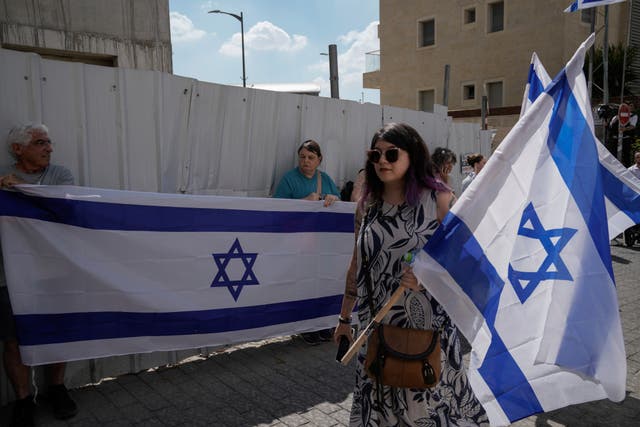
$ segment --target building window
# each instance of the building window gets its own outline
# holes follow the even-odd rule
[[[474,100],[475,98],[475,85],[473,84],[466,84],[468,85],[463,85],[463,100]]]
[[[489,108],[502,107],[503,105],[503,84],[500,80],[500,82],[493,82],[487,83],[487,92],[488,102]]]
[[[504,29],[504,1],[492,3],[488,4],[488,33],[503,31]]]
[[[597,9],[593,8],[590,8],[586,9],[582,9],[581,12],[581,22],[590,24],[591,23],[592,15],[595,11]]]
[[[431,20],[420,21],[419,26],[419,33],[420,31],[419,38],[420,36],[419,45],[420,47],[431,46],[435,44],[435,19],[429,19]]]
[[[433,90],[420,90],[419,93],[419,111],[432,112],[434,111],[435,91]]]
[[[476,22],[476,10],[474,6],[473,8],[469,8],[464,10],[464,24],[471,24]]]

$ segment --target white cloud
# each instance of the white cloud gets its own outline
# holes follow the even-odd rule
[[[330,94],[330,83],[328,79],[321,77],[315,77],[317,78],[313,79],[313,83],[318,84],[316,85],[320,86],[321,92],[323,94]]]
[[[365,53],[377,50],[379,49],[379,40],[377,34],[378,21],[373,21],[364,30],[360,32],[353,30],[338,38],[339,43],[338,51],[346,49],[343,53],[338,54],[339,85],[341,93],[345,92],[350,89],[362,89],[362,75],[365,71]],[[328,77],[329,69],[328,60],[324,60],[307,67],[310,71],[319,73]],[[317,77],[317,79],[323,80],[323,77]]]
[[[307,43],[307,37],[295,34],[291,36],[283,29],[267,21],[263,21],[255,24],[245,35],[245,50],[268,51],[295,52],[304,48]],[[241,56],[241,33],[235,33],[230,39],[223,44],[219,50],[220,53],[230,56]]]
[[[379,40],[377,34],[378,21],[374,21],[367,26],[362,32],[351,31],[346,35],[340,37],[339,40],[350,46],[346,49],[345,53],[339,55],[338,61],[341,74],[344,72],[351,73],[356,72],[362,74],[365,70],[365,53],[377,50],[379,49]]]
[[[219,2],[211,0],[207,0],[200,5],[200,9],[206,12],[216,9],[219,9]]]
[[[206,35],[205,31],[196,28],[191,20],[185,15],[183,15],[178,12],[170,12],[170,27],[172,43],[187,42],[198,40],[202,38]]]

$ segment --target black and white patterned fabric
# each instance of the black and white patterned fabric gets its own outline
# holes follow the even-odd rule
[[[385,317],[383,323],[409,328],[424,329],[436,329],[441,331],[442,371],[440,383],[432,389],[408,389],[383,386],[382,401],[378,401],[376,381],[368,377],[364,369],[366,344],[357,356],[356,381],[350,421],[350,426],[460,426],[489,425],[486,413],[476,398],[470,386],[464,369],[458,331],[439,303],[423,288],[420,292],[406,291],[404,295]],[[367,212],[358,236],[357,246],[358,270],[357,275],[358,297],[358,317],[361,331],[371,320],[363,260],[367,258],[373,289],[373,303],[376,313],[398,287],[403,267],[401,258],[409,252],[422,248],[438,226],[436,211],[435,191],[424,191],[419,206],[381,204],[371,207]]]

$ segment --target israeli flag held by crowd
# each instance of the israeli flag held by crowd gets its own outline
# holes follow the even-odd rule
[[[483,170],[462,195],[434,235],[418,255],[413,269],[417,277],[440,302],[472,345],[469,378],[475,393],[487,411],[492,425],[505,425],[527,416],[577,403],[606,398],[619,402],[625,395],[626,359],[610,253],[604,192],[605,178],[599,165],[597,142],[590,123],[590,107],[582,68],[586,48],[593,43],[593,35],[580,47],[565,68],[536,100],[494,153]]]
[[[632,225],[640,223],[640,181],[612,155],[600,141],[596,141],[596,145],[604,184],[604,192],[610,240],[614,238]],[[551,82],[551,78],[535,53],[533,53],[520,115],[521,118],[537,98]],[[590,115],[587,122],[593,132],[593,122]]]
[[[20,186],[16,192],[0,191],[0,234],[8,286],[17,325],[20,348],[24,362],[29,365],[153,351],[205,347],[259,339],[334,326],[344,289],[344,279],[353,247],[354,203],[337,203],[325,209],[320,202],[290,200],[148,193],[65,186]]]
[[[578,10],[590,8],[598,6],[603,6],[618,3],[626,0],[575,0],[570,6],[565,9],[565,12],[573,12]]]

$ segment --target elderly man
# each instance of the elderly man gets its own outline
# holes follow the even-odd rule
[[[9,189],[15,185],[24,183],[31,184],[56,185],[73,184],[74,180],[70,171],[64,167],[50,164],[50,159],[53,148],[46,125],[41,124],[28,124],[11,129],[7,138],[8,148],[16,163],[0,172],[0,188]],[[13,315],[7,289],[3,263],[0,251],[0,337],[4,344],[4,364],[7,375],[14,388],[16,399],[12,420],[13,426],[34,426],[35,401],[30,394],[29,380],[30,368],[23,364],[19,350]],[[72,417],[77,414],[77,406],[70,396],[64,384],[65,363],[56,363],[45,367],[46,375],[49,385],[47,395],[51,403],[55,418],[64,419]]]

